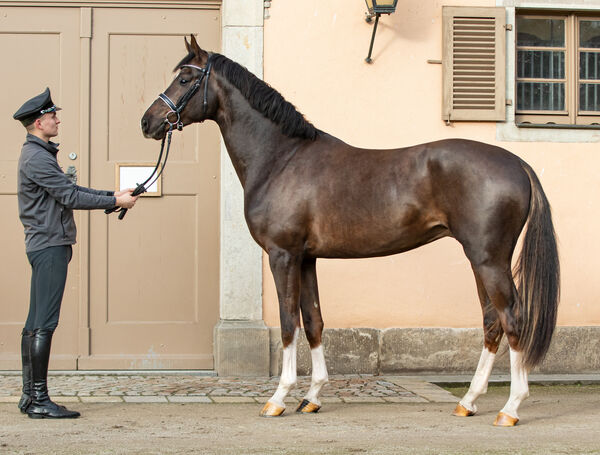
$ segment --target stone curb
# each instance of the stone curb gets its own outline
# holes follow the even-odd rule
[[[81,401],[81,397],[73,396],[56,396],[56,400],[54,401],[59,401],[65,403],[79,402]]]
[[[218,404],[229,403],[256,403],[255,399],[251,397],[231,396],[215,396],[210,398],[215,402],[213,403],[220,403]]]
[[[169,396],[167,398],[170,403],[214,403],[211,399],[205,396]]]
[[[341,397],[341,400],[345,403],[353,403],[351,404],[360,403],[385,403],[384,399],[379,397]]]
[[[264,404],[271,396],[277,386],[278,377],[246,378],[195,376],[184,373],[177,375],[141,374],[134,376],[114,374],[99,375],[74,375],[54,376],[49,394],[59,403],[100,403],[219,404]],[[440,403],[455,403],[460,399],[436,384],[468,384],[472,377],[466,375],[440,376],[401,376],[393,375],[379,376],[354,374],[330,377],[330,383],[326,385],[320,398],[323,404],[363,404]],[[557,384],[600,383],[600,375],[587,374],[583,375],[531,375],[530,384]],[[0,403],[16,404],[20,398],[21,381],[18,374],[0,374]],[[310,384],[310,377],[299,377],[298,387],[284,400],[289,408],[296,407]],[[502,383],[510,379],[504,375],[496,375],[491,378],[490,383]]]
[[[168,403],[167,397],[163,396],[126,396],[122,399],[127,403]]]
[[[385,397],[384,400],[389,403],[426,403],[429,401],[426,399],[418,396],[416,397]]]
[[[270,397],[214,397],[210,398],[201,396],[153,396],[95,397],[70,397],[58,396],[51,399],[58,403],[80,403],[91,404],[116,403],[137,404],[135,403],[184,404],[198,403],[205,404],[265,404]],[[429,400],[421,397],[344,397],[340,398],[334,397],[324,397],[319,399],[324,404],[365,404],[416,403],[439,402],[449,402],[442,399],[437,400],[433,399]],[[19,402],[20,397],[14,396],[0,397],[0,403],[10,403],[14,404]],[[295,405],[299,404],[299,400],[292,398],[286,398],[285,403],[289,405]],[[459,401],[456,397],[452,402]]]

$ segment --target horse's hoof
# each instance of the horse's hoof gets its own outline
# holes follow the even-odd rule
[[[300,404],[296,410],[297,413],[316,413],[320,410],[321,406],[318,405],[309,401],[309,400],[304,399]]]
[[[456,407],[452,414],[452,415],[460,417],[467,417],[475,415],[475,411],[471,411],[466,408],[459,403]]]
[[[519,419],[508,415],[502,412],[499,412],[494,422],[494,426],[511,427],[516,425],[519,420]]]
[[[268,401],[262,409],[259,415],[259,416],[264,417],[277,417],[282,415],[285,410],[285,407],[282,407],[275,404],[269,401]]]

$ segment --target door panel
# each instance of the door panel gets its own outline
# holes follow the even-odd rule
[[[90,217],[90,355],[80,359],[80,369],[111,368],[134,369],[213,368],[213,328],[218,318],[219,154],[220,146],[218,127],[210,122],[202,125],[192,125],[174,133],[170,156],[162,181],[162,197],[142,198],[123,220],[95,212]],[[196,33],[200,44],[211,51],[220,49],[219,10],[151,9],[146,10],[102,8],[94,10],[91,57],[91,186],[110,190],[115,186],[115,163],[148,163],[156,161],[161,143],[143,138],[139,124],[143,112],[174,77],[172,69],[185,54],[183,36]]]
[[[58,114],[62,121],[59,136],[53,140],[60,143],[59,163],[64,167],[79,164],[69,160],[66,155],[72,151],[78,152],[80,143],[79,105],[79,10],[71,8],[37,8],[34,15],[31,8],[17,7],[0,7],[0,53],[3,65],[2,78],[3,93],[0,105],[1,131],[5,144],[4,151],[0,156],[0,210],[3,215],[0,249],[2,253],[0,264],[0,288],[2,292],[2,303],[0,307],[0,369],[20,369],[20,336],[27,314],[31,271],[25,255],[23,228],[18,218],[16,191],[17,187],[17,163],[26,133],[20,122],[11,119],[13,114],[25,100],[43,91],[46,86],[50,87],[53,99],[63,110]],[[81,302],[80,289],[82,276],[79,249],[76,245],[70,267],[63,302],[59,327],[54,338],[50,369],[75,369],[78,350],[78,315]]]

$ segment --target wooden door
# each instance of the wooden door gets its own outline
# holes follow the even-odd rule
[[[162,182],[162,197],[142,198],[121,222],[113,215],[108,217],[102,213],[93,213],[90,220],[89,352],[80,358],[79,369],[213,369],[213,328],[218,320],[219,264],[219,133],[215,123],[209,122],[174,133],[169,161]],[[185,54],[183,36],[195,33],[204,48],[218,51],[220,47],[220,18],[218,9],[134,9],[100,8],[93,11],[91,51],[90,150],[90,182],[94,188],[109,189],[115,186],[115,167],[117,163],[152,163],[157,159],[160,143],[142,137],[139,121],[145,110],[174,77],[173,68]]]
[[[20,336],[27,315],[31,270],[25,254],[23,227],[18,218],[17,197],[17,164],[26,133],[20,122],[12,120],[13,113],[28,99],[42,92],[46,86],[50,87],[54,102],[64,109],[58,114],[62,122],[56,142],[60,142],[59,162],[63,168],[73,165],[80,171],[79,156],[71,161],[67,155],[72,152],[79,155],[81,146],[80,99],[80,11],[76,8],[34,8],[1,6],[0,11],[0,54],[2,58],[2,102],[0,106],[0,130],[4,145],[0,158],[0,210],[2,217],[0,228],[0,249],[2,256],[0,263],[0,287],[2,291],[0,309],[0,369],[21,369]],[[77,365],[79,338],[78,326],[81,306],[87,304],[87,298],[82,291],[85,287],[85,266],[79,245],[75,245],[62,306],[60,322],[52,345],[51,369],[74,369]],[[81,215],[76,213],[76,223],[80,221]]]

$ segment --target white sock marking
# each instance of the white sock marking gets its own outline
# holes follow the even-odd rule
[[[484,347],[481,354],[476,371],[472,380],[468,391],[459,403],[469,411],[476,412],[477,408],[474,402],[481,395],[486,393],[489,379],[493,366],[495,358],[495,354],[490,352],[487,348]]]
[[[522,352],[514,351],[511,347],[510,351],[511,379],[510,395],[508,400],[501,412],[518,419],[518,414],[517,412],[520,405],[529,395],[528,382],[528,372],[522,362]]]
[[[267,400],[281,407],[285,408],[284,399],[297,381],[297,366],[296,362],[297,342],[299,332],[299,328],[296,327],[292,343],[283,349],[282,371],[278,387],[272,398]]]
[[[311,350],[312,368],[311,386],[304,398],[320,407],[321,403],[318,396],[323,385],[328,382],[328,375],[324,355],[323,346],[321,345]]]

